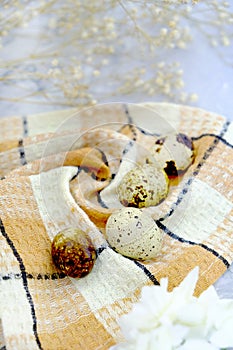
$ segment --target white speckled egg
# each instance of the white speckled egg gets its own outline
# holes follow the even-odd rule
[[[118,187],[118,196],[121,203],[125,206],[140,208],[150,206],[154,206],[160,203],[167,195],[168,191],[169,181],[167,176],[164,170],[159,168],[152,164],[146,164],[141,167],[137,166],[126,174],[123,178]]]
[[[191,165],[194,159],[194,149],[192,141],[189,137],[184,134],[180,133],[174,134],[176,133],[172,133],[167,135],[156,140],[154,145],[151,149],[151,152],[155,159],[155,162],[164,169],[169,177],[174,177],[183,172]]]
[[[137,208],[122,208],[111,215],[108,219],[106,226],[106,238],[112,248],[119,253],[130,258],[143,260],[155,258],[159,252],[162,245],[163,233],[152,218],[152,217],[141,210]]]

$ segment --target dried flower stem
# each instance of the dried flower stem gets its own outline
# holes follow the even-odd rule
[[[17,33],[16,40],[38,40],[38,49],[34,52],[27,53],[24,57],[13,57],[1,62],[4,73],[0,79],[5,89],[24,88],[21,83],[33,82],[35,86],[33,92],[26,88],[24,97],[17,98],[1,97],[4,101],[28,101],[29,92],[39,104],[41,98],[49,103],[63,105],[90,104],[99,99],[104,93],[105,98],[122,94],[130,95],[142,92],[148,95],[171,101],[179,101],[184,102],[196,100],[197,96],[193,94],[188,94],[184,89],[185,84],[180,63],[172,62],[172,49],[184,50],[192,40],[192,32],[189,24],[194,25],[221,54],[221,47],[231,45],[233,37],[233,18],[226,1],[207,0],[201,7],[197,1],[159,1],[109,0],[84,2],[80,0],[68,0],[64,2],[52,0],[35,2],[31,0],[25,0],[23,5],[20,0],[14,0],[10,3],[4,2],[1,15],[0,36],[2,43],[2,51],[6,54],[8,46],[8,40]],[[42,24],[43,30],[36,34],[30,33],[22,27],[33,25],[35,20]],[[107,93],[101,88],[108,84]]]

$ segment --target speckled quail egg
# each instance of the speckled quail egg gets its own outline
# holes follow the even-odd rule
[[[70,228],[65,230],[58,233],[54,238],[52,242],[51,250],[52,258],[54,263],[62,272],[71,277],[76,277],[80,278],[86,276],[92,269],[94,265],[96,258],[96,252],[91,240],[86,233],[76,228]]]
[[[179,173],[183,173],[192,163],[194,159],[194,149],[192,141],[189,137],[184,134],[180,133],[172,133],[167,135],[156,140],[154,145],[152,146],[151,151],[152,154],[156,163],[164,169],[169,177],[176,177]]]
[[[153,164],[145,164],[145,165],[136,167],[127,173],[122,179],[117,189],[120,202],[125,206],[139,208],[158,205],[167,195],[168,191],[169,180],[164,170],[157,167]]]
[[[106,238],[112,248],[119,253],[130,258],[144,260],[155,258],[158,253],[159,253],[162,246],[163,233],[152,218],[152,217],[141,210],[137,208],[123,208],[112,213],[107,222],[106,227]]]

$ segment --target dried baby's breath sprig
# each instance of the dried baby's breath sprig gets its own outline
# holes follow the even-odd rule
[[[185,80],[181,64],[173,56],[174,51],[187,49],[193,39],[193,27],[198,28],[212,45],[218,49],[229,46],[232,42],[233,16],[226,1],[209,0],[204,3],[200,1],[164,0],[159,1],[113,0],[93,0],[87,3],[80,0],[54,1],[13,0],[9,3],[5,1],[2,7],[0,30],[3,57],[7,57],[1,64],[4,72],[1,81],[4,86],[4,93],[0,99],[11,100],[12,91],[16,91],[12,101],[58,104],[62,106],[85,105],[116,98],[120,94],[130,96],[143,93],[156,99],[185,102],[195,102],[198,96],[185,90]],[[31,44],[31,49],[27,49],[30,45],[26,45],[24,49],[9,54],[13,37],[19,46],[26,41]]]

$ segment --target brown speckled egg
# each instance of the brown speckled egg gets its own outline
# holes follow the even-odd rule
[[[167,195],[168,191],[169,180],[164,170],[158,168],[152,164],[146,164],[141,167],[137,166],[126,174],[121,181],[118,187],[118,194],[120,202],[125,206],[139,208],[158,205]]]
[[[86,276],[92,269],[94,265],[96,258],[96,252],[94,247],[89,237],[82,231],[78,229],[74,228],[69,228],[57,234],[54,238],[52,244],[51,250],[52,258],[54,263],[62,272],[71,277],[76,277],[80,278]]]
[[[122,208],[111,215],[108,220],[106,226],[106,237],[111,247],[120,254],[135,259],[145,260],[155,258],[160,251],[162,245],[163,233],[152,218],[152,217],[141,210],[137,208]]]
[[[180,133],[176,134],[172,133],[167,135],[156,140],[154,146],[152,146],[151,151],[156,163],[164,169],[169,177],[174,177],[183,172],[191,165],[194,159],[194,149],[192,141],[189,137],[184,134]]]

